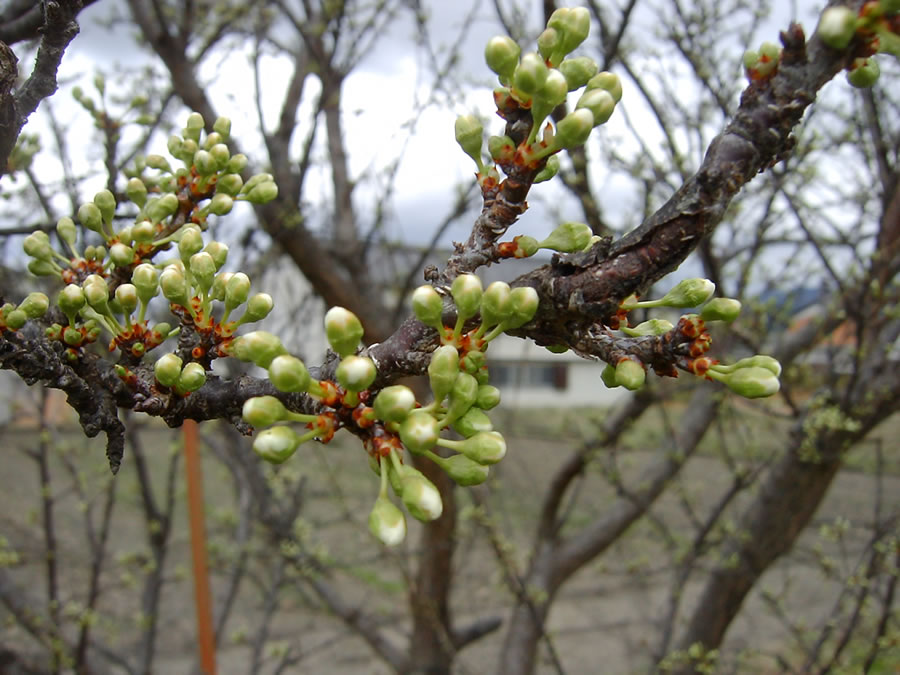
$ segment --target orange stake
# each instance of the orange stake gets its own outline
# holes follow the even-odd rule
[[[185,462],[193,570],[198,645],[201,669],[204,675],[216,675],[215,650],[210,591],[206,547],[206,537],[204,523],[204,504],[200,458],[198,450],[198,434],[196,421],[186,420],[183,426],[185,449]]]

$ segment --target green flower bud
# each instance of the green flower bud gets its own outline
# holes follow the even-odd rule
[[[49,260],[41,260],[35,259],[28,263],[27,268],[31,273],[37,276],[45,276],[58,275],[59,271],[56,264]]]
[[[4,317],[6,327],[12,330],[20,330],[25,324],[29,317],[23,310],[18,308],[10,310]]]
[[[776,377],[781,375],[782,369],[781,365],[775,358],[768,355],[754,355],[754,356],[743,358],[731,365],[717,364],[712,366],[711,369],[722,373],[730,373],[740,369],[753,367],[766,369],[773,373]]]
[[[132,282],[136,288],[139,299],[145,304],[158,294],[159,290],[159,273],[153,265],[147,263],[143,263],[135,267],[132,276]]]
[[[213,240],[206,245],[203,250],[210,254],[214,261],[216,269],[219,270],[222,266],[226,262],[229,250],[227,245],[221,242]]]
[[[210,213],[220,216],[230,213],[233,207],[233,198],[227,194],[219,193],[212,198],[209,207]]]
[[[168,353],[161,356],[154,364],[154,373],[157,380],[162,385],[170,388],[175,386],[181,374],[182,368],[182,359],[173,353]]]
[[[125,244],[118,242],[112,245],[109,251],[110,259],[115,266],[120,267],[129,267],[135,260],[135,254],[133,249]]]
[[[187,133],[182,134],[185,138],[189,138],[197,143],[201,133],[205,125],[204,119],[200,113],[194,112],[189,115],[187,120],[185,130]]]
[[[214,146],[218,145],[223,144],[223,139],[221,135],[214,131],[212,133],[208,134],[204,141],[204,148],[207,150],[211,150]]]
[[[189,305],[188,287],[186,279],[182,271],[174,265],[167,266],[160,276],[159,282],[164,296],[169,302],[186,307]]]
[[[211,299],[222,302],[225,302],[227,284],[234,275],[233,273],[227,272],[219,272],[216,276],[208,295]]]
[[[429,381],[435,401],[439,403],[449,394],[459,373],[459,356],[456,348],[451,345],[445,345],[436,349],[433,353],[428,368]]]
[[[197,140],[185,136],[184,140],[181,146],[179,154],[175,155],[186,164],[191,164],[194,155],[199,148]]]
[[[248,423],[256,428],[268,427],[282,420],[286,419],[288,411],[282,403],[276,398],[272,396],[261,396],[251,398],[246,401],[242,408],[242,418]]]
[[[539,92],[535,98],[546,104],[551,110],[566,100],[566,96],[568,92],[568,85],[565,76],[558,70],[554,68],[549,70],[546,78]]]
[[[536,290],[529,286],[513,288],[511,294],[511,298],[512,312],[510,318],[506,321],[508,328],[512,329],[517,328],[531,321],[537,311],[539,303],[539,298]]]
[[[471,374],[464,372],[460,372],[457,376],[449,395],[446,418],[452,421],[457,419],[466,413],[474,404],[477,398],[479,384],[476,378]]]
[[[570,149],[584,144],[587,140],[594,125],[594,118],[593,113],[589,110],[582,108],[574,111],[568,114],[558,123],[555,138],[557,147],[565,149]]]
[[[543,59],[537,53],[526,53],[521,59],[513,74],[512,82],[515,89],[524,94],[530,96],[535,95],[542,87],[547,77],[549,71]]]
[[[880,68],[877,62],[873,57],[867,58],[859,58],[855,59],[847,76],[848,82],[853,86],[857,88],[868,88],[874,85],[880,74]]]
[[[512,311],[511,298],[511,290],[508,284],[502,281],[498,281],[490,284],[484,292],[481,299],[480,312],[482,323],[488,327],[494,326],[502,322],[508,318]]]
[[[743,55],[742,62],[745,70],[754,70],[759,63],[760,57],[758,52],[754,50],[746,50]]]
[[[270,294],[264,293],[256,293],[248,299],[246,311],[241,321],[250,322],[259,321],[265,318],[272,310],[274,306],[274,302]]]
[[[42,317],[49,308],[49,299],[45,294],[38,292],[32,292],[19,304],[18,309],[24,313],[28,319],[34,319]]]
[[[156,234],[156,226],[148,220],[142,220],[134,225],[132,228],[132,236],[135,242],[140,243],[147,243],[153,240]]]
[[[128,316],[136,309],[138,302],[137,290],[133,284],[128,283],[119,285],[116,289],[115,294],[115,298],[122,310],[124,315]]]
[[[167,141],[167,148],[169,153],[174,157],[180,157],[182,151],[183,141],[182,137],[175,135],[171,135]]]
[[[65,242],[70,248],[75,246],[77,238],[77,229],[73,220],[68,217],[63,217],[58,220],[56,227],[57,233],[61,240]]]
[[[116,234],[120,242],[124,244],[129,245],[133,242],[132,227],[130,226],[125,226],[119,230]]]
[[[200,364],[195,362],[191,362],[185,365],[176,383],[175,388],[177,392],[182,393],[197,391],[206,383],[206,373],[204,367]]]
[[[327,338],[332,349],[342,357],[350,355],[355,353],[364,332],[361,322],[352,312],[342,307],[334,306],[326,313],[324,321]]]
[[[103,278],[97,275],[91,275],[84,281],[83,288],[86,301],[94,310],[104,314],[109,311],[109,291],[107,283]]]
[[[855,34],[856,28],[856,13],[845,6],[827,8],[822,14],[816,31],[826,45],[836,49],[843,49],[847,47]]]
[[[601,379],[605,386],[611,389],[621,386],[616,378],[616,368],[609,364],[606,364],[601,373]]]
[[[554,229],[549,236],[538,244],[540,248],[545,248],[562,252],[574,252],[583,250],[589,243],[593,233],[588,225],[582,223],[570,222],[566,222],[561,224]]]
[[[456,140],[465,153],[471,157],[481,169],[482,163],[482,159],[481,155],[483,127],[478,118],[470,114],[457,117],[454,127]]]
[[[615,367],[615,378],[617,383],[629,390],[633,391],[638,389],[643,386],[646,378],[646,372],[642,363],[630,358],[622,358]]]
[[[501,394],[499,389],[493,385],[481,384],[478,389],[475,406],[483,410],[489,410],[499,405],[501,398]]]
[[[72,319],[85,304],[85,298],[83,288],[76,284],[69,284],[61,290],[58,296],[58,304],[60,308],[66,315],[70,317],[70,323],[73,323]]]
[[[281,464],[291,457],[300,445],[301,437],[288,426],[276,426],[260,432],[253,443],[253,451],[263,459],[274,464]]]
[[[381,390],[374,400],[373,406],[377,417],[383,421],[401,423],[416,406],[415,396],[411,389],[402,385],[393,385]]]
[[[198,174],[202,176],[208,176],[216,172],[218,168],[217,162],[207,150],[200,149],[194,154],[192,163]]]
[[[748,398],[759,398],[771,396],[777,393],[781,387],[777,376],[769,369],[761,367],[743,367],[729,374],[720,374],[713,370],[707,372],[714,379],[720,380],[730,389],[739,395]]]
[[[102,234],[102,225],[103,221],[100,209],[94,203],[88,203],[80,206],[77,215],[80,222],[89,229]]]
[[[451,286],[451,294],[456,305],[458,316],[464,320],[474,316],[479,310],[483,291],[481,280],[476,276],[472,274],[462,274],[455,278]]]
[[[459,485],[465,487],[477,485],[484,483],[489,476],[490,470],[488,466],[474,461],[465,456],[460,454],[445,458],[432,454],[431,459],[439,466]]]
[[[594,89],[584,93],[581,97],[576,105],[576,109],[584,108],[590,110],[594,118],[594,125],[597,126],[603,124],[608,121],[615,109],[616,103],[612,96],[608,91],[600,89]]]
[[[336,370],[336,376],[339,383],[345,390],[357,392],[365,390],[374,382],[377,372],[374,362],[370,358],[353,355],[343,357]]]
[[[175,194],[168,193],[156,199],[148,200],[144,210],[149,220],[155,223],[161,222],[170,216],[177,212],[179,204],[178,199]]]
[[[520,49],[517,43],[508,36],[496,36],[488,41],[485,50],[485,60],[489,68],[499,76],[502,81],[508,81],[512,76],[518,64]]]
[[[473,406],[467,412],[452,423],[452,428],[464,437],[469,438],[477,433],[491,431],[493,427],[491,420],[482,409]]]
[[[735,298],[712,298],[708,303],[703,306],[700,313],[700,317],[706,321],[719,321],[732,322],[737,318],[741,310],[741,303]]]
[[[495,162],[508,162],[513,160],[516,148],[514,141],[508,136],[490,136],[488,140],[488,150],[490,155]]]
[[[715,284],[707,279],[695,278],[681,281],[660,300],[662,306],[685,308],[695,307],[700,305],[707,301],[713,294],[715,290]]]
[[[243,180],[239,174],[229,173],[221,176],[217,182],[216,187],[216,193],[227,195],[233,197],[237,196],[243,186]]]
[[[543,169],[536,174],[533,181],[535,184],[549,180],[559,173],[560,163],[558,155],[554,154],[547,158],[544,169]],[[529,239],[533,239],[530,236]]]
[[[51,261],[53,254],[51,245],[47,233],[41,230],[37,230],[26,237],[23,242],[23,249],[27,255],[38,260],[42,260]]]
[[[419,287],[412,293],[412,308],[417,318],[424,324],[439,330],[442,326],[442,318],[443,305],[441,297],[433,287],[427,284]]]
[[[63,332],[63,340],[68,346],[77,347],[81,345],[83,341],[83,335],[79,330],[70,325],[65,328]]]
[[[632,337],[651,336],[657,336],[665,334],[674,328],[672,323],[663,319],[651,319],[631,328],[623,326],[621,329],[625,334]]]
[[[598,73],[598,65],[594,60],[588,57],[577,57],[563,60],[558,67],[560,71],[566,79],[568,90],[573,91],[586,85],[590,79]]]
[[[568,54],[578,47],[588,36],[590,29],[590,15],[588,10],[582,7],[570,8],[568,13],[564,14],[562,18],[562,23],[564,27],[562,42],[560,49],[564,54]]]
[[[161,322],[154,325],[151,332],[151,336],[155,343],[156,344],[160,344],[168,338],[172,330],[171,325],[166,322]]]
[[[453,448],[472,460],[480,464],[496,464],[505,456],[507,448],[505,440],[501,434],[495,431],[488,431],[479,433],[462,441],[454,442]]]
[[[268,368],[277,356],[287,354],[286,350],[278,337],[265,331],[253,331],[233,340],[231,348],[231,356],[245,362],[252,362],[263,368]]]
[[[197,286],[202,293],[206,293],[211,288],[216,272],[216,265],[211,255],[204,250],[191,256],[189,262],[190,270],[195,280]]]
[[[586,85],[587,90],[601,89],[610,93],[616,103],[621,100],[623,92],[620,79],[613,73],[607,71],[603,71],[590,78]]]
[[[228,312],[232,310],[245,302],[249,296],[249,292],[251,285],[249,277],[241,271],[232,275],[225,286],[225,307]]]
[[[486,366],[486,354],[481,351],[470,351],[464,357],[460,359],[460,370],[468,373],[476,376],[479,370]]]
[[[409,513],[415,518],[423,522],[430,522],[440,517],[442,510],[442,500],[436,487],[423,474],[407,474],[401,481],[401,498]]]
[[[291,393],[303,392],[307,390],[311,378],[302,360],[290,354],[281,354],[272,359],[267,369],[269,378],[275,388],[282,392]]]
[[[226,165],[225,170],[226,174],[240,174],[246,167],[248,163],[248,158],[243,153],[238,153],[231,157]]]
[[[252,176],[244,185],[241,192],[245,193],[257,186],[265,182],[269,182],[275,180],[271,173],[260,173]]]
[[[94,196],[94,204],[100,209],[102,220],[107,225],[111,223],[115,213],[116,203],[114,195],[108,190],[103,189]]]
[[[401,543],[406,535],[406,525],[404,516],[401,510],[386,497],[380,497],[376,501],[368,520],[369,528],[373,535],[382,542],[385,546],[392,547]]]
[[[224,139],[228,139],[230,137],[231,125],[231,121],[229,117],[220,116],[215,120],[213,127],[214,132],[220,134]]]
[[[539,52],[545,61],[550,60],[553,53],[557,50],[560,45],[561,39],[560,33],[554,28],[547,27],[538,37],[537,42]]]
[[[151,154],[146,157],[146,164],[148,168],[162,171],[166,173],[172,173],[172,169],[167,159],[161,155],[155,154]]]
[[[440,429],[438,422],[430,413],[419,410],[413,410],[402,422],[399,429],[400,440],[411,453],[420,454],[434,447],[439,437]]]
[[[180,258],[187,264],[191,256],[199,252],[203,249],[203,238],[200,229],[195,226],[187,226],[182,228],[178,246]]]
[[[265,204],[275,199],[278,195],[278,189],[276,184],[270,180],[259,184],[246,192],[246,200],[255,204]]]

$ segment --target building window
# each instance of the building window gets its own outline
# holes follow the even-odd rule
[[[489,363],[490,383],[502,389],[508,388],[550,389],[561,390],[567,389],[567,364],[553,364],[528,362],[520,363],[505,362],[499,363]]]

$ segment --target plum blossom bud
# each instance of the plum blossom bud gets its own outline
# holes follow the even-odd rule
[[[621,386],[616,379],[616,368],[609,364],[606,364],[601,372],[601,380],[606,387],[612,389]]]
[[[260,183],[245,193],[247,201],[257,204],[265,204],[275,199],[278,195],[278,189],[273,180]]]
[[[373,535],[381,541],[385,546],[392,547],[401,543],[406,535],[406,523],[402,511],[385,496],[380,496],[376,501],[368,520],[369,528]]]
[[[238,174],[244,170],[248,163],[248,158],[243,153],[238,153],[231,157],[226,165],[225,170],[227,174]]]
[[[501,394],[499,389],[492,385],[483,384],[479,386],[475,404],[479,408],[483,410],[489,410],[499,405],[501,398]]]
[[[511,290],[508,284],[502,281],[498,281],[490,284],[484,292],[481,299],[480,311],[481,319],[484,325],[489,326],[494,326],[506,320],[511,313],[512,309],[511,298]]]
[[[217,169],[222,169],[226,166],[228,161],[230,158],[230,152],[228,148],[225,144],[220,142],[213,145],[209,148],[209,152],[216,164]]]
[[[452,428],[465,438],[469,438],[477,433],[489,431],[493,430],[492,422],[485,412],[479,408],[472,406],[467,412],[452,423]]]
[[[60,291],[58,298],[58,304],[60,308],[66,315],[70,317],[70,323],[79,310],[84,306],[86,301],[82,287],[76,284],[69,284]]]
[[[136,288],[139,299],[145,304],[158,294],[159,290],[159,273],[153,265],[147,263],[143,263],[135,267],[132,273],[132,282]]]
[[[616,102],[613,97],[608,91],[601,89],[594,89],[584,93],[576,104],[576,109],[584,108],[590,110],[594,118],[594,125],[598,126],[607,122],[615,110]]]
[[[204,250],[191,256],[189,262],[190,271],[194,278],[197,286],[201,292],[206,293],[211,287],[213,283],[216,271],[215,263],[211,255]]]
[[[434,447],[439,437],[440,429],[437,421],[430,413],[416,409],[408,415],[401,424],[399,430],[400,439],[411,453],[420,454]]]
[[[489,68],[499,76],[503,80],[509,80],[512,76],[518,64],[520,49],[517,43],[508,36],[496,36],[488,41],[485,50],[485,60]]]
[[[403,385],[393,385],[381,390],[374,400],[373,407],[378,418],[387,422],[402,422],[415,407],[416,403],[414,394],[411,389]]]
[[[759,367],[745,367],[725,375],[718,375],[712,370],[708,371],[710,376],[721,381],[730,389],[739,395],[748,398],[761,398],[771,396],[777,393],[781,387],[777,376],[770,369]]]
[[[603,71],[594,76],[589,79],[586,85],[587,90],[601,89],[609,92],[617,104],[621,99],[623,92],[621,82],[617,75],[607,71]]]
[[[116,203],[114,195],[108,190],[104,189],[96,193],[93,200],[94,204],[98,207],[101,213],[102,220],[106,225],[111,223],[115,213]]]
[[[456,305],[458,316],[465,320],[475,315],[479,310],[482,294],[482,284],[480,279],[476,275],[470,274],[463,274],[456,277],[451,286],[451,294]]]
[[[148,200],[144,210],[149,220],[155,223],[161,222],[173,214],[178,210],[179,202],[175,194],[167,193],[165,195],[153,200]]]
[[[256,293],[248,299],[246,312],[242,318],[243,322],[259,321],[266,317],[272,310],[274,306],[274,302],[270,294],[264,293]]]
[[[171,265],[164,269],[159,280],[164,297],[171,303],[183,306],[187,306],[189,302],[187,282],[183,272],[177,266]]]
[[[73,220],[68,217],[63,217],[58,220],[56,227],[57,233],[61,240],[65,242],[70,247],[74,247],[77,237],[77,230]]]
[[[239,174],[229,173],[221,176],[216,184],[216,194],[223,194],[234,197],[239,193],[243,186],[243,180]]]
[[[594,125],[594,114],[589,110],[582,108],[574,111],[565,116],[557,125],[556,135],[555,137],[557,147],[565,149],[573,148],[584,144],[587,140]]]
[[[248,399],[244,404],[242,408],[242,418],[251,425],[256,428],[268,427],[282,420],[286,419],[288,411],[282,403],[276,398],[272,396],[260,396]]]
[[[463,415],[474,405],[478,392],[479,384],[476,378],[472,375],[466,372],[460,372],[457,376],[449,395],[446,417],[450,420],[456,420]]]
[[[216,172],[218,168],[216,161],[208,150],[200,149],[194,154],[192,163],[197,172],[201,176],[208,176]]]
[[[33,319],[40,318],[45,314],[49,307],[49,299],[45,294],[38,292],[32,292],[19,304],[18,309],[24,313],[28,319]]]
[[[115,266],[120,267],[128,267],[135,261],[135,254],[133,249],[125,244],[118,242],[110,246],[109,253],[110,259]]]
[[[135,242],[140,243],[150,242],[156,234],[156,226],[148,220],[143,220],[132,226],[132,236]]]
[[[194,362],[189,362],[183,369],[176,383],[175,388],[177,392],[181,393],[192,392],[201,388],[206,383],[206,373],[204,368],[201,364]]]
[[[539,52],[545,61],[550,60],[555,50],[556,51],[560,44],[560,32],[553,28],[548,27],[537,37],[537,43]]]
[[[545,248],[562,252],[574,252],[583,250],[589,243],[593,233],[589,226],[583,223],[571,222],[567,222],[559,225],[551,232],[549,236],[538,244],[540,248]]]
[[[172,169],[167,159],[161,155],[155,154],[151,154],[146,157],[146,164],[148,168],[162,171],[168,173],[172,173]]]
[[[822,14],[816,31],[826,45],[835,49],[843,49],[847,47],[855,34],[857,14],[847,7],[839,6],[826,9]]]
[[[423,475],[417,472],[405,475],[401,480],[400,484],[402,501],[411,515],[422,522],[430,522],[440,517],[442,510],[442,502],[440,494],[434,484]]]
[[[505,456],[507,447],[505,440],[501,434],[495,431],[488,431],[479,433],[454,445],[452,449],[456,449],[470,459],[480,464],[496,464]]]
[[[133,284],[127,283],[117,286],[115,293],[115,298],[122,310],[125,316],[129,316],[135,309],[138,303],[138,297],[136,288]]]
[[[594,60],[588,57],[578,57],[563,60],[560,64],[559,69],[565,78],[569,91],[573,91],[586,85],[589,80],[597,74],[598,70],[598,65]]]
[[[161,356],[154,364],[154,373],[158,382],[164,386],[169,387],[174,387],[178,381],[182,370],[182,359],[173,353],[168,353]]]
[[[311,379],[308,371],[301,360],[291,354],[282,354],[273,358],[268,368],[268,376],[274,387],[282,392],[293,393],[306,391]]]
[[[133,177],[127,182],[125,190],[128,198],[140,208],[143,208],[146,202],[148,193],[147,188],[143,181],[137,177]]]
[[[476,462],[462,454],[445,458],[435,455],[432,458],[457,484],[464,487],[482,484],[488,478],[490,470],[487,465]]]
[[[730,322],[735,320],[741,312],[741,302],[732,298],[712,298],[708,303],[703,306],[700,312],[700,317],[706,321],[719,321]]]
[[[205,125],[204,119],[200,113],[194,112],[189,115],[187,120],[183,135],[186,139],[190,139],[196,142],[199,141],[200,134]]]
[[[231,121],[229,117],[220,116],[215,120],[213,127],[214,132],[217,133],[223,137],[223,139],[227,139],[230,137],[231,125]]]
[[[674,328],[672,323],[663,319],[650,319],[632,328],[624,327],[621,328],[624,333],[632,337],[651,336],[657,336],[665,334]]]
[[[242,361],[255,363],[258,367],[268,368],[275,357],[288,353],[278,337],[265,331],[253,331],[233,340],[231,347],[231,355]]]
[[[439,403],[450,393],[459,371],[459,356],[456,348],[451,345],[445,345],[436,349],[432,354],[428,369],[430,384],[435,401]]]
[[[417,318],[424,324],[437,329],[441,329],[443,305],[441,297],[433,287],[427,284],[419,287],[412,293],[412,308]]]
[[[260,432],[253,443],[253,451],[263,459],[273,464],[281,464],[291,457],[299,446],[302,438],[288,426],[276,426]]]
[[[349,355],[343,358],[336,370],[336,377],[341,386],[346,390],[357,392],[365,390],[374,382],[377,372],[374,362],[370,358],[353,355]]]
[[[4,320],[7,328],[14,330],[19,330],[24,326],[28,319],[28,317],[26,313],[20,309],[16,308],[11,310],[5,315]]]
[[[364,332],[361,322],[352,312],[342,307],[334,306],[326,314],[324,320],[327,339],[332,349],[342,357],[355,353]]]
[[[457,117],[454,127],[456,141],[467,155],[468,155],[477,163],[480,169],[482,165],[482,156],[481,158],[483,126],[478,118],[470,114]]]
[[[224,299],[226,311],[231,311],[245,302],[249,296],[249,292],[251,285],[249,277],[241,271],[232,275],[227,281],[225,285],[225,292]]]
[[[512,312],[510,317],[506,323],[508,327],[512,329],[517,328],[531,321],[537,310],[539,303],[539,298],[536,290],[529,286],[514,288],[511,293],[511,300]]]
[[[615,367],[615,377],[617,384],[623,386],[627,389],[633,391],[638,389],[643,386],[646,378],[646,372],[643,365],[639,361],[629,358],[622,358]]]
[[[52,248],[47,233],[41,230],[37,230],[26,237],[23,243],[23,249],[27,255],[39,260],[44,260],[48,261],[52,259]]]
[[[513,75],[512,82],[516,90],[526,95],[531,96],[535,95],[542,87],[547,77],[549,71],[543,59],[536,53],[526,53],[522,58],[515,70]]]
[[[848,82],[854,87],[859,88],[868,88],[874,85],[880,74],[880,68],[876,60],[872,57],[855,59],[847,75]]]
[[[94,203],[87,203],[80,206],[77,213],[78,219],[85,227],[95,232],[102,233],[102,217],[100,209]]]

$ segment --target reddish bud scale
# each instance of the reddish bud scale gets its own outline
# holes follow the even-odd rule
[[[341,397],[341,389],[332,381],[323,380],[320,383],[325,393],[321,398],[322,402],[323,403],[328,406],[335,406],[339,401]]]
[[[678,331],[687,337],[692,338],[697,338],[704,332],[705,326],[704,320],[696,316],[689,318],[683,316],[679,321],[676,327]]]
[[[193,359],[198,360],[202,359],[206,354],[206,349],[201,346],[197,346],[192,349],[191,353]]]
[[[102,262],[82,259],[78,260],[73,259],[70,263],[70,268],[64,270],[61,274],[62,281],[66,284],[81,284],[90,274],[95,274],[109,280],[109,275],[104,273]]]
[[[390,456],[392,450],[396,450],[398,454],[402,459],[402,451],[403,447],[399,437],[395,434],[388,432],[381,427],[375,427],[375,433],[372,439],[372,445],[374,449],[373,455],[377,458],[386,458]]]
[[[367,429],[372,427],[376,420],[373,408],[360,404],[352,412],[352,419],[355,425],[361,429]]]
[[[711,366],[720,362],[715,359],[711,359],[707,357],[701,357],[703,358],[698,358],[688,361],[686,365],[689,372],[701,377],[705,377],[707,372]]]

